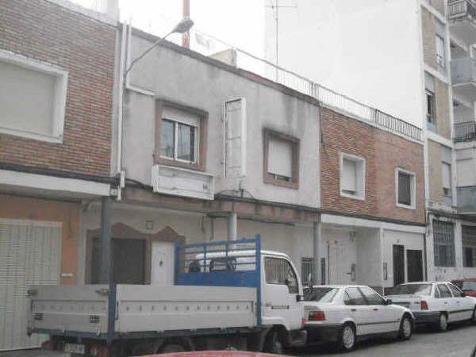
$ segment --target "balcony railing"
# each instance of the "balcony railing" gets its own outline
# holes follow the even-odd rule
[[[472,214],[476,215],[476,186],[469,186],[465,187],[457,187],[458,208],[458,212],[462,214]]]
[[[476,59],[468,57],[462,58],[451,60],[452,84],[475,83],[476,85]]]
[[[471,0],[450,0],[448,3],[448,16],[450,20],[463,20],[467,18],[473,21],[476,21],[476,2]]]
[[[456,123],[454,126],[454,141],[457,142],[473,141],[476,140],[476,122],[472,121],[470,122]]]

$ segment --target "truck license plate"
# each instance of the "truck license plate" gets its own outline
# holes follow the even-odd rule
[[[64,347],[64,352],[68,353],[85,354],[85,345],[80,344],[76,344],[66,343]]]

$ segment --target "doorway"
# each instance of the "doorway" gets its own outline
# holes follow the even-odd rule
[[[401,284],[405,282],[405,273],[404,250],[404,246],[402,245],[393,245],[393,270],[394,286]]]
[[[416,282],[423,281],[423,256],[421,250],[407,250],[407,266],[408,282]]]

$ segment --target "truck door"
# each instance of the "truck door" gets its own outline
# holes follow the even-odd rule
[[[263,325],[284,325],[288,330],[292,330],[301,328],[303,315],[302,312],[302,305],[299,301],[298,297],[301,293],[301,288],[295,268],[287,259],[280,257],[276,257],[264,256],[264,280],[262,285]]]

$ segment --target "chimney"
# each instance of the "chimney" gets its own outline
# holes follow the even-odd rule
[[[183,0],[183,18],[189,18],[190,16],[190,0]],[[188,30],[187,32],[182,35],[182,46],[186,48],[190,48],[190,34]]]

